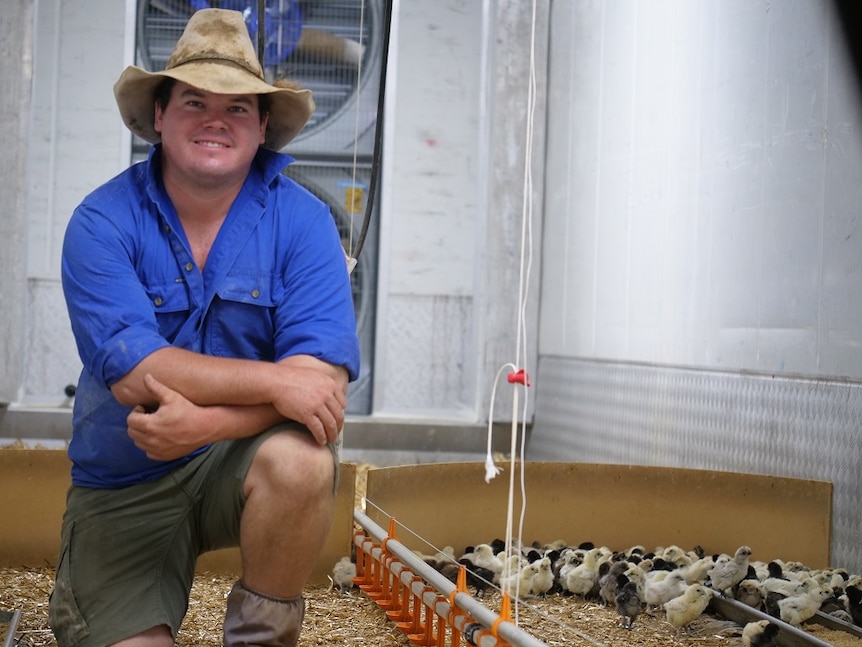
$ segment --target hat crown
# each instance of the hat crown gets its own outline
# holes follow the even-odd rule
[[[202,9],[192,14],[167,63],[166,70],[173,69],[189,63],[202,62],[223,62],[235,65],[263,80],[264,74],[241,13],[234,11],[218,9]]]
[[[313,113],[315,106],[311,91],[280,80],[270,84],[265,80],[261,63],[258,59],[242,14],[238,11],[218,9],[202,9],[192,14],[183,33],[177,42],[165,70],[150,72],[133,65],[127,66],[114,86],[114,92],[122,119],[131,131],[146,141],[154,144],[161,141],[161,134],[155,130],[154,117],[155,92],[165,78],[171,78],[206,92],[235,95],[269,95],[268,117],[264,147],[278,151],[298,135]]]

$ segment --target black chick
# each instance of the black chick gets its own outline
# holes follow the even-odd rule
[[[778,634],[780,630],[779,625],[768,620],[761,620],[746,624],[742,633],[742,638],[744,647],[772,647],[776,645]]]
[[[635,620],[640,613],[642,608],[642,602],[637,591],[637,586],[635,582],[627,581],[622,587],[614,600],[616,610],[621,617],[621,622],[620,626],[626,629],[631,630]]]
[[[458,563],[463,564],[466,568],[466,581],[467,585],[475,589],[477,597],[481,597],[487,589],[493,586],[493,581],[495,573],[489,569],[476,565],[467,558],[461,558]]]
[[[768,577],[772,578],[781,579],[785,579],[782,566],[778,562],[770,561],[767,565]]]
[[[667,571],[669,572],[674,570],[677,568],[676,564],[668,561],[660,557],[653,558],[653,565],[652,570],[657,571]]]
[[[506,543],[503,539],[495,538],[490,544],[492,548],[494,556],[506,550]]]
[[[778,602],[786,597],[788,597],[778,592],[770,591],[764,599],[764,611],[769,615],[777,618],[781,618]]]
[[[525,557],[529,563],[533,563],[540,560],[543,556],[539,550],[533,549],[529,549],[526,553]]]
[[[629,567],[628,563],[624,561],[615,562],[609,567],[608,572],[599,578],[599,595],[604,602],[608,605],[614,604],[616,597],[625,583],[630,580],[624,574],[625,570]]]
[[[848,610],[855,625],[862,626],[862,589],[852,585],[845,588],[845,592],[848,602]]]

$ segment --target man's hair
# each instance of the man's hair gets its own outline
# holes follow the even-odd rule
[[[153,97],[163,111],[166,109],[173,89],[176,83],[176,79],[169,77],[165,77],[156,88]],[[259,115],[261,120],[269,113],[271,104],[271,97],[267,94],[258,94],[258,103]]]

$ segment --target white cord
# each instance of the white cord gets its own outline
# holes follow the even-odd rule
[[[513,372],[523,370],[523,383],[510,380],[514,384],[510,457],[510,478],[507,511],[506,544],[506,556],[503,577],[511,578],[512,556],[520,553],[523,545],[522,535],[527,503],[525,480],[525,444],[528,404],[529,373],[524,368],[518,369],[527,354],[526,309],[532,263],[533,230],[532,225],[532,162],[536,83],[535,56],[536,16],[536,0],[532,2],[531,34],[525,151],[522,217],[522,233],[519,280],[515,364],[507,363],[500,368],[494,382],[490,403],[487,454],[485,464],[485,481],[489,481],[502,471],[494,463],[491,447],[494,405],[497,386],[503,370],[511,368]],[[520,458],[520,481],[522,502],[518,527],[517,546],[513,546],[513,529],[514,485],[516,457]],[[521,421],[521,441],[518,449],[519,388],[524,388],[523,409],[520,413]],[[518,625],[518,609],[520,578],[517,579],[514,600],[514,623]]]

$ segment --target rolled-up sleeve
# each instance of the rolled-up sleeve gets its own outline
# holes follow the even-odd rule
[[[110,217],[111,210],[125,208],[119,195],[109,195],[109,199],[85,201],[74,213],[67,228],[64,240],[61,274],[68,311],[81,362],[95,379],[109,387],[125,375],[147,355],[170,344],[160,335],[152,301],[135,270],[136,244],[130,232]]]
[[[276,354],[279,359],[287,355],[307,354],[332,364],[345,367],[351,380],[355,380],[359,372],[360,357],[351,287],[346,261],[340,238],[332,216],[324,203],[305,205],[305,217],[294,219],[298,226],[292,233],[297,242],[291,248],[283,274],[285,298],[278,304],[275,317]]]

